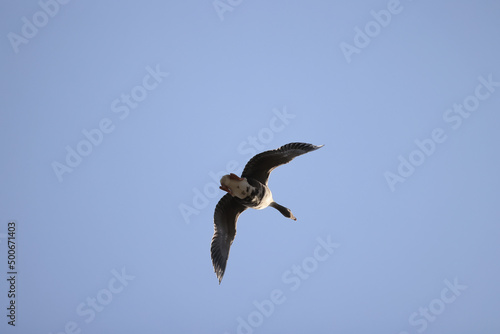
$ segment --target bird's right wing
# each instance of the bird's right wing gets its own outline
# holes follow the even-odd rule
[[[272,170],[279,166],[290,162],[296,157],[321,148],[323,145],[318,146],[306,143],[290,143],[280,147],[277,149],[266,151],[256,155],[248,161],[242,173],[242,177],[248,177],[253,178],[266,185],[270,174]]]
[[[220,200],[215,208],[214,217],[214,233],[211,245],[211,256],[215,272],[220,283],[224,274],[229,254],[230,247],[236,234],[236,225],[238,216],[247,208],[235,200],[232,195],[226,193]]]

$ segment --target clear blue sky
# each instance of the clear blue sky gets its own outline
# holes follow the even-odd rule
[[[43,0],[1,3],[0,10],[1,51],[0,192],[0,332],[5,333],[371,333],[499,333],[500,188],[498,148],[500,141],[500,4],[496,1],[315,1],[309,2],[226,0],[192,1],[100,2]],[[274,209],[250,210],[241,215],[223,283],[219,286],[210,258],[214,206],[224,193],[216,187],[222,173],[241,170],[252,154],[297,141],[326,145],[273,171],[269,182],[276,201],[292,210],[298,221],[287,220]],[[7,223],[16,221],[16,327],[8,325]]]

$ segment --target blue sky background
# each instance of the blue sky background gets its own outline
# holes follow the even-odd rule
[[[499,191],[500,51],[498,40],[500,5],[497,1],[344,1],[221,1],[200,1],[93,2],[73,1],[61,5],[43,1],[2,2],[0,9],[1,52],[0,193],[1,333],[10,333],[397,333],[499,333],[500,229]],[[276,201],[292,209],[298,221],[287,220],[275,210],[247,211],[241,216],[224,278],[219,286],[210,259],[214,207],[222,194],[214,180],[230,169],[241,169],[254,153],[297,141],[326,145],[274,171],[269,181]],[[7,222],[17,221],[17,316],[15,329],[7,324]],[[67,147],[88,153],[72,170],[57,177],[53,164],[66,165]],[[391,187],[386,173],[406,172],[401,159],[419,164]],[[104,123],[106,131],[90,145],[82,131],[92,131]],[[470,116],[465,118],[447,109],[469,102]],[[322,248],[318,238],[338,244],[332,255]],[[33,20],[38,20],[39,29],[28,38],[24,36]],[[435,129],[441,134],[432,151],[428,140]],[[357,52],[346,57],[340,46],[357,46]],[[416,141],[424,142],[432,154],[420,153]],[[358,31],[372,28],[364,41]],[[149,72],[161,71],[156,82]],[[133,93],[137,101],[124,102]]]

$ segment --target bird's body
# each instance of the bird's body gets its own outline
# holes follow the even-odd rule
[[[261,183],[257,181],[255,181],[258,185],[258,190],[256,195],[252,202],[250,203],[252,204],[247,206],[258,210],[260,210],[266,208],[274,202],[273,198],[272,193],[268,186]]]
[[[234,174],[224,175],[221,179],[221,189],[228,192],[217,204],[214,215],[214,233],[211,246],[211,255],[215,271],[220,283],[224,274],[230,247],[236,234],[236,225],[239,215],[248,208],[260,210],[270,206],[276,209],[286,217],[295,220],[296,219],[289,209],[280,205],[274,201],[272,193],[267,184],[270,173],[275,168],[292,160],[298,156],[323,147],[304,143],[291,143],[274,150],[266,151],[256,155],[248,162],[244,169],[241,178]]]
[[[268,207],[273,200],[271,191],[268,186],[252,178],[237,180],[237,176],[233,174],[224,176],[221,180],[221,184],[231,190],[232,195],[238,198],[240,203],[244,205],[245,207],[259,210]]]

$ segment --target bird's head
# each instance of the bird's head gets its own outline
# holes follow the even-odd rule
[[[243,199],[249,195],[252,187],[248,183],[246,178],[241,178],[236,175],[232,173],[231,174],[223,176],[220,181],[221,184],[220,189],[226,191],[234,197],[235,196],[241,199]]]

